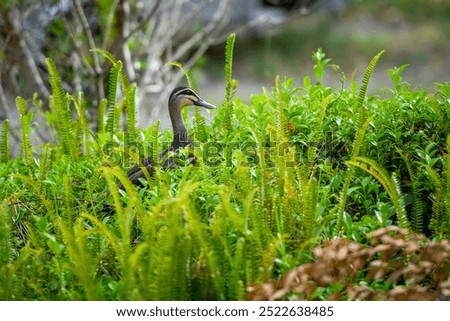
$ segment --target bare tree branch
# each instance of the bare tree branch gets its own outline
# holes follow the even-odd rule
[[[107,48],[108,44],[108,42],[110,39],[114,20],[116,13],[117,7],[119,3],[120,0],[114,0],[114,3],[112,4],[111,9],[108,15],[106,25],[106,29],[104,33],[104,36],[101,49],[102,48]]]
[[[81,23],[84,33],[87,38],[89,49],[95,49],[96,47],[95,41],[87,19],[81,4],[78,0],[72,0],[74,7],[75,7],[75,11]],[[97,96],[98,102],[104,97],[103,78],[103,73],[98,56],[95,52],[90,51],[93,60],[96,82]]]
[[[118,31],[117,34],[117,41],[115,41],[114,47],[117,50],[112,50],[123,63],[123,65],[128,76],[131,81],[134,81],[136,77],[131,54],[129,49],[128,44],[124,39],[129,32],[130,26],[130,7],[129,2],[124,0],[120,0],[117,7],[116,12],[116,22]]]
[[[75,52],[76,52],[80,60],[87,69],[87,71],[91,76],[95,76],[95,71],[91,64],[89,63],[87,59],[85,59],[85,54],[84,56],[85,51],[83,48],[82,43],[78,40],[77,40],[75,35],[77,34],[73,29],[70,22],[66,19],[65,20],[65,26],[69,34],[73,44],[75,48]]]
[[[130,30],[128,34],[124,37],[124,41],[128,41],[131,36],[132,36],[139,31],[141,31],[145,26],[154,16],[160,6],[162,2],[162,0],[156,0],[154,5],[153,6],[144,18]]]
[[[19,10],[15,8],[11,8],[11,9],[3,13],[3,17],[6,28],[9,32],[11,36],[9,40],[9,44],[13,47],[18,50],[23,57],[22,62],[19,57],[14,57],[16,63],[19,64],[25,62],[26,65],[29,72],[30,78],[39,92],[43,97],[48,97],[49,93],[36,64],[33,54],[32,54],[24,37],[24,32],[20,21],[21,21]]]

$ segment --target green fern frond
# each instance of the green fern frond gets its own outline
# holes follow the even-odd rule
[[[46,61],[49,74],[49,81],[51,86],[53,98],[56,105],[63,107],[68,107],[68,100],[67,95],[63,87],[63,83],[61,79],[58,71],[54,62],[51,58],[47,58]],[[66,118],[68,111],[64,109],[65,114]]]
[[[229,84],[230,84],[232,80],[232,70],[233,58],[234,46],[236,37],[236,33],[231,33],[228,37],[226,41],[225,54],[225,77],[228,85]]]
[[[283,98],[282,86],[281,81],[279,76],[277,76],[275,85],[276,103],[276,121],[277,129],[276,134],[277,142],[283,142],[288,141],[289,134],[288,127],[288,123],[287,118],[285,112],[285,106]]]
[[[411,163],[406,155],[399,151],[399,153],[403,160],[405,164],[411,181],[410,186],[412,190],[412,197],[411,226],[414,231],[418,233],[423,233],[424,208],[424,204],[423,200],[421,196],[422,190],[420,183],[412,167]]]
[[[450,236],[450,164],[450,157],[448,152],[444,157],[444,166],[441,176],[434,169],[427,165],[425,168],[434,186],[432,210],[432,217],[429,226],[435,236],[447,235],[448,239]],[[450,150],[450,134],[447,137],[447,151]]]
[[[113,198],[120,229],[124,241],[131,241],[131,229],[134,217],[136,211],[141,211],[140,201],[137,192],[136,188],[128,179],[125,174],[120,168],[116,167],[112,168],[108,167],[102,167],[101,169],[107,181],[108,186],[110,191]],[[128,208],[123,208],[124,204],[120,198],[120,193],[118,189],[117,185],[113,177],[117,177],[120,181],[126,190],[128,196],[130,200],[130,206],[134,206],[135,210],[131,210]]]
[[[443,221],[443,217],[445,217],[445,210],[443,204],[443,195],[441,190],[436,189],[434,193],[433,201],[432,206],[432,217],[429,224],[429,227],[435,236],[442,235],[443,231],[442,226],[444,225]]]
[[[122,62],[119,61],[115,64],[114,64],[110,71],[109,81],[108,104],[108,114],[106,123],[106,127],[105,129],[108,134],[112,140],[117,131],[119,127],[118,120],[120,116],[117,105],[117,99],[119,80],[120,74],[123,67]]]
[[[259,184],[259,190],[255,198],[255,202],[258,209],[258,212],[263,213],[268,208],[266,207],[267,201],[267,193],[268,183],[266,177],[266,152],[264,146],[264,133],[258,132],[254,127],[249,127],[249,131],[251,132],[253,139],[257,146],[257,154],[260,161],[258,164],[258,170],[259,168],[257,181]]]
[[[360,155],[361,150],[366,136],[366,133],[369,127],[375,116],[370,116],[372,117],[367,118],[364,123],[361,124],[356,133],[355,139],[352,145],[352,149],[350,158],[352,159]]]
[[[391,176],[392,177],[392,181],[396,192],[392,195],[390,195],[390,197],[393,202],[397,212],[397,216],[399,224],[399,226],[406,229],[410,229],[411,225],[407,215],[405,204],[402,192],[401,193],[400,182],[394,171]]]
[[[100,54],[108,60],[114,66],[115,66],[119,63],[123,65],[123,64],[119,59],[115,58],[113,54],[106,50],[104,50],[99,48],[95,48],[90,50],[94,52]],[[128,88],[129,85],[128,78],[125,72],[124,68],[123,67],[120,71],[119,77],[122,87],[124,91]]]
[[[106,50],[99,48],[92,48],[94,49],[90,49],[90,51],[100,54],[104,57],[111,62],[112,65],[116,64],[119,60],[115,58],[113,54]]]
[[[106,113],[108,102],[108,100],[104,98],[104,99],[101,100],[98,105],[97,120],[97,131],[100,135],[101,134],[105,132],[105,121]]]
[[[275,91],[275,99],[273,100],[274,106],[272,106],[275,114],[273,128],[275,141],[277,145],[275,158],[276,168],[278,172],[277,179],[277,189],[278,195],[276,196],[283,200],[286,181],[286,175],[287,155],[289,154],[290,144],[288,137],[287,120],[285,113],[285,106],[282,94],[281,81],[278,75],[276,78]],[[269,99],[267,103],[271,103]]]
[[[99,282],[95,280],[95,275],[98,268],[99,260],[94,256],[90,250],[91,238],[91,231],[87,232],[85,227],[87,222],[82,218],[78,218],[75,223],[69,224],[62,220],[60,220],[59,228],[61,230],[67,254],[69,256],[71,264],[67,265],[67,269],[73,273],[77,278],[88,300],[99,300],[101,297],[101,290]]]
[[[379,165],[374,161],[368,158],[358,156],[346,162],[351,166],[355,166],[365,171],[371,175],[380,182],[388,194],[396,210],[397,214],[398,221],[398,225],[403,228],[409,228],[410,224],[406,212],[403,196],[400,189],[397,177],[396,178],[395,173],[390,177],[386,170]]]
[[[52,160],[53,154],[53,149],[52,149],[50,144],[45,144],[43,147],[43,152],[40,156],[39,163],[39,179],[42,181],[46,180],[47,178],[48,173],[51,167]]]
[[[25,164],[30,165],[33,163],[32,152],[32,145],[30,136],[32,119],[34,114],[27,112],[27,104],[25,100],[21,97],[16,97],[16,105],[20,116],[21,124],[21,142],[22,156],[24,160]]]
[[[303,217],[305,215],[303,213],[307,213],[305,201],[307,198],[307,194],[309,183],[309,171],[306,166],[300,165],[302,166],[296,166],[295,168],[296,172],[295,172],[297,184],[298,184],[298,203],[297,207],[298,213],[302,213]]]
[[[442,229],[441,229],[443,221],[442,219],[445,214],[444,196],[444,191],[443,182],[441,182],[441,178],[437,172],[427,165],[425,168],[432,182],[433,182],[434,190],[432,209],[432,217],[430,221],[430,225],[429,226],[432,231],[434,235],[438,235],[442,233]]]
[[[150,138],[150,142],[152,150],[151,152],[152,160],[154,164],[158,164],[159,160],[159,155],[161,151],[160,140],[159,141],[160,135],[160,120],[157,120],[155,124],[152,126],[151,131]]]
[[[445,154],[444,161],[443,180],[445,188],[445,212],[443,218],[442,231],[447,234],[447,238],[450,238],[450,133],[447,137],[446,149],[447,153]]]
[[[2,124],[2,126],[0,134],[0,163],[4,163],[8,162],[11,158],[10,137],[10,123],[8,119],[6,119]]]
[[[67,225],[73,226],[75,214],[73,200],[73,190],[72,186],[71,177],[69,174],[65,174],[63,180],[63,188],[64,210],[63,215],[64,221],[69,224]]]
[[[136,91],[137,89],[136,84],[131,84],[125,94],[126,104],[126,116],[127,132],[126,139],[130,142],[134,142],[137,138],[137,119],[136,96]]]
[[[195,92],[199,92],[199,89],[196,81],[192,75],[191,71],[187,69],[185,69],[181,63],[177,61],[173,61],[165,64],[165,66],[173,66],[179,68],[185,76],[188,82],[189,87],[193,89]]]
[[[302,218],[302,224],[303,228],[302,239],[305,241],[309,241],[315,236],[314,232],[316,224],[317,196],[318,198],[318,183],[315,177],[311,177],[308,181],[307,185],[302,187],[302,205],[303,209]]]
[[[195,141],[204,142],[207,140],[207,133],[206,118],[200,113],[199,108],[196,108],[193,116],[194,130],[194,137]]]
[[[227,37],[225,52],[225,68],[224,66],[226,83],[225,96],[225,100],[222,106],[225,108],[224,115],[223,124],[224,128],[229,130],[231,127],[231,121],[233,113],[233,104],[232,100],[236,91],[237,87],[237,81],[232,79],[233,53],[236,36],[234,33]]]
[[[89,144],[89,138],[91,135],[91,133],[89,129],[89,122],[87,118],[86,113],[84,95],[81,91],[78,95],[78,98],[71,96],[70,97],[74,104],[77,112],[78,116],[77,122],[81,131],[83,139],[82,138],[83,144],[83,150],[85,155],[89,155],[90,151]]]
[[[365,97],[366,97],[367,89],[369,81],[378,61],[384,52],[384,50],[376,55],[370,62],[364,74],[358,96],[358,105],[357,109],[359,114],[356,125],[359,127],[366,121],[366,109],[364,105]]]
[[[337,223],[335,229],[336,234],[340,233],[342,226],[344,213],[349,189],[354,172],[354,167],[349,163],[349,167],[345,175],[344,182],[343,186],[340,193],[339,203],[337,207]],[[360,150],[365,138],[365,135],[370,124],[374,117],[372,116],[367,119],[363,125],[359,128],[357,130],[356,136],[352,146],[352,151],[349,159],[354,159],[359,156]]]
[[[231,270],[229,274],[228,286],[229,292],[229,298],[233,298],[235,300],[244,300],[245,288],[241,278],[241,272],[243,267],[243,263],[245,256],[244,249],[245,251],[245,239],[242,237],[237,240],[235,250],[234,256],[232,260],[231,266]]]
[[[48,58],[46,59],[49,75],[49,80],[52,91],[52,94],[50,103],[50,107],[56,117],[55,123],[59,138],[61,142],[64,153],[73,157],[77,156],[76,150],[78,145],[78,139],[73,131],[74,125],[71,118],[70,110],[69,97],[63,88],[63,83],[55,64],[52,59]]]
[[[16,262],[12,263],[17,254],[15,253],[15,249],[13,245],[14,236],[12,225],[11,211],[7,211],[2,204],[0,207],[0,279],[0,300],[12,300],[15,295],[14,290],[18,281],[18,276],[15,270],[17,266]]]

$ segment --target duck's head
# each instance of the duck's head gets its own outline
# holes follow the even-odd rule
[[[169,109],[175,108],[180,111],[183,107],[193,105],[210,109],[215,109],[217,107],[205,101],[197,94],[191,88],[183,86],[179,87],[175,88],[172,92],[169,97]]]

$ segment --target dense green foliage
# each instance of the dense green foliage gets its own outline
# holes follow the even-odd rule
[[[24,99],[18,97],[17,104],[22,122],[22,156],[16,159],[9,159],[8,122],[2,125],[0,148],[0,299],[127,300],[244,299],[247,285],[267,281],[283,274],[298,265],[312,260],[312,248],[339,235],[364,243],[368,232],[394,224],[425,233],[432,239],[449,238],[450,198],[450,163],[448,134],[450,129],[450,84],[439,84],[435,93],[412,89],[401,78],[402,67],[390,70],[394,88],[366,98],[367,83],[381,53],[370,63],[360,89],[352,80],[347,86],[343,76],[341,88],[329,88],[321,82],[330,62],[320,50],[314,54],[316,82],[305,76],[302,86],[296,87],[293,79],[276,79],[274,87],[252,96],[249,105],[234,97],[237,82],[232,79],[231,68],[234,38],[229,38],[226,51],[227,92],[225,101],[210,124],[198,112],[189,126],[195,145],[191,150],[198,158],[197,164],[166,172],[157,170],[142,190],[127,182],[125,171],[143,155],[156,155],[171,139],[171,131],[159,132],[159,122],[146,129],[136,128],[135,85],[128,84],[120,62],[102,52],[112,63],[108,100],[100,103],[97,131],[88,128],[83,95],[72,96],[64,91],[55,65],[48,59],[52,97],[48,125],[55,128],[55,141],[41,146],[31,146],[33,115]],[[117,190],[117,180],[122,182],[126,191]]]

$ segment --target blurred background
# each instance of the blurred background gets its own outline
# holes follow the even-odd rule
[[[167,62],[178,61],[191,71],[198,81],[202,97],[220,106],[224,96],[224,41],[231,32],[238,34],[235,48],[233,76],[239,83],[237,95],[247,102],[253,93],[260,93],[262,87],[271,88],[276,75],[295,78],[298,86],[305,75],[313,76],[311,54],[320,47],[340,70],[330,70],[325,80],[327,85],[338,86],[343,73],[347,75],[346,86],[352,77],[359,81],[370,59],[381,50],[386,50],[371,80],[369,91],[391,86],[386,70],[409,63],[403,78],[416,87],[433,90],[435,82],[450,81],[450,0],[201,0],[97,0],[0,0],[0,121],[10,119],[14,137],[19,138],[15,97],[19,95],[28,100],[31,111],[48,111],[49,86],[45,58],[50,57],[54,60],[69,94],[84,91],[92,123],[95,124],[98,102],[108,96],[108,73],[111,66],[106,58],[90,50],[96,47],[110,52],[124,63],[124,70],[129,78],[138,84],[140,115],[140,125],[144,127],[161,118],[164,127],[169,125],[166,113],[168,93],[178,84],[186,83],[183,75],[178,68],[165,66]],[[49,137],[44,127],[37,125],[35,132],[38,142],[46,141]],[[36,112],[35,120],[38,125],[43,120]]]
[[[261,33],[256,32],[245,37],[237,37],[234,64],[234,77],[239,80],[238,95],[245,100],[252,93],[260,93],[262,86],[269,88],[273,85],[276,74],[282,77],[293,77],[296,84],[300,86],[305,75],[309,75],[313,79],[313,62],[311,58],[312,52],[321,47],[325,53],[340,69],[336,71],[329,70],[325,82],[331,86],[338,86],[342,73],[346,74],[348,83],[353,73],[359,82],[370,59],[381,50],[386,50],[371,79],[369,90],[373,92],[386,87],[392,87],[392,83],[387,74],[388,69],[408,64],[402,77],[414,87],[426,89],[434,91],[434,83],[450,81],[450,0],[395,0],[346,0],[324,0],[310,4],[310,10],[297,11],[278,26],[267,29]],[[220,96],[224,86],[221,72],[223,47],[219,46],[211,49],[205,58],[204,79],[203,87],[209,87]],[[207,72],[217,68],[215,72]]]

